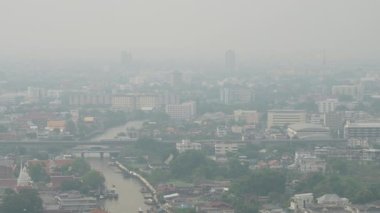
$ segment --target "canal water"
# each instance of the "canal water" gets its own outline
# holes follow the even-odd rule
[[[142,186],[136,179],[132,178],[124,178],[121,172],[117,167],[108,165],[108,160],[102,160],[98,158],[90,158],[88,160],[92,168],[101,172],[104,174],[106,181],[106,185],[109,189],[114,185],[119,195],[119,199],[115,200],[104,200],[104,208],[111,213],[136,213],[140,207],[144,210],[148,210],[148,206],[144,204],[144,199],[140,191]]]
[[[132,178],[124,178],[120,170],[116,167],[108,165],[109,161],[108,159],[90,158],[88,161],[93,169],[97,170],[103,173],[105,177],[106,181],[106,186],[110,188],[114,185],[119,195],[119,200],[104,200],[104,208],[111,213],[136,213],[141,207],[145,212],[149,207],[144,203],[144,199],[140,191],[142,187],[140,183],[136,179]],[[92,140],[97,141],[108,139],[113,139],[117,134],[121,132],[125,132],[127,128],[133,128],[137,129],[141,128],[143,121],[132,121],[121,126],[109,129],[104,133],[92,139]]]

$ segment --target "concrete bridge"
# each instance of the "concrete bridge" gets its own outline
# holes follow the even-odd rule
[[[128,140],[112,140],[92,141],[88,140],[70,141],[59,141],[39,140],[33,140],[29,141],[19,140],[15,140],[11,141],[7,140],[0,140],[0,146],[3,145],[107,145],[114,146],[127,144],[132,142]]]
[[[110,148],[109,146],[101,145],[81,145],[75,147],[68,151],[75,157],[83,157],[81,158],[90,157],[94,157],[101,158],[115,156],[115,157],[120,154],[120,149],[116,148]]]

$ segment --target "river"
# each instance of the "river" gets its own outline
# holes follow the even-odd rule
[[[108,160],[106,159],[90,158],[88,161],[93,169],[97,170],[103,173],[105,177],[106,181],[106,186],[110,188],[114,184],[116,187],[116,189],[119,194],[119,200],[106,200],[103,207],[111,213],[136,213],[140,207],[144,210],[148,210],[148,206],[144,204],[144,199],[141,193],[140,194],[141,185],[136,179],[132,178],[124,178],[122,174],[118,168],[108,165]],[[136,129],[141,128],[143,121],[132,121],[121,126],[109,129],[104,133],[93,138],[94,141],[98,141],[106,139],[112,139],[120,132],[125,132],[126,128],[132,127]]]
[[[117,126],[119,127],[114,127],[107,130],[103,133],[99,135],[98,135],[91,139],[93,141],[97,141],[110,139],[114,139],[117,134],[121,132],[123,132],[125,133],[127,128],[133,128],[137,130],[142,128],[143,122],[145,121],[129,121],[131,122],[127,122],[125,125]]]

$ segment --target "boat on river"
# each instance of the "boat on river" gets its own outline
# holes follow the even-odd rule
[[[107,190],[106,191],[106,197],[110,199],[118,199],[119,195],[116,190],[116,188],[114,184],[111,189]]]
[[[150,193],[150,192],[146,187],[142,187],[140,190],[141,193]]]
[[[155,204],[153,199],[149,198],[150,199],[146,199],[144,202],[145,204],[150,205],[154,205]]]

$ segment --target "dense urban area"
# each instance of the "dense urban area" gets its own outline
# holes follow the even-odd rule
[[[71,72],[59,72],[66,67],[32,67],[28,64],[4,63],[1,74],[0,91],[0,134],[1,154],[0,165],[1,213],[42,213],[103,212],[120,213],[111,209],[110,202],[122,203],[128,200],[120,192],[123,182],[132,182],[139,190],[123,192],[133,197],[141,198],[130,212],[221,212],[228,213],[253,212],[268,213],[297,212],[380,212],[380,118],[380,77],[376,72],[330,66],[323,63],[316,68],[299,71],[287,70],[253,72],[237,69],[234,51],[230,50],[225,54],[225,66],[222,70],[208,73],[198,70],[145,72],[134,64],[129,53],[123,52],[119,65],[105,69],[82,66],[82,70]],[[101,168],[107,168],[123,179],[120,183],[109,181]],[[93,162],[102,163],[103,167],[94,167]],[[32,69],[21,74],[18,70]]]
[[[380,0],[25,0],[0,0],[0,213],[380,213]]]

